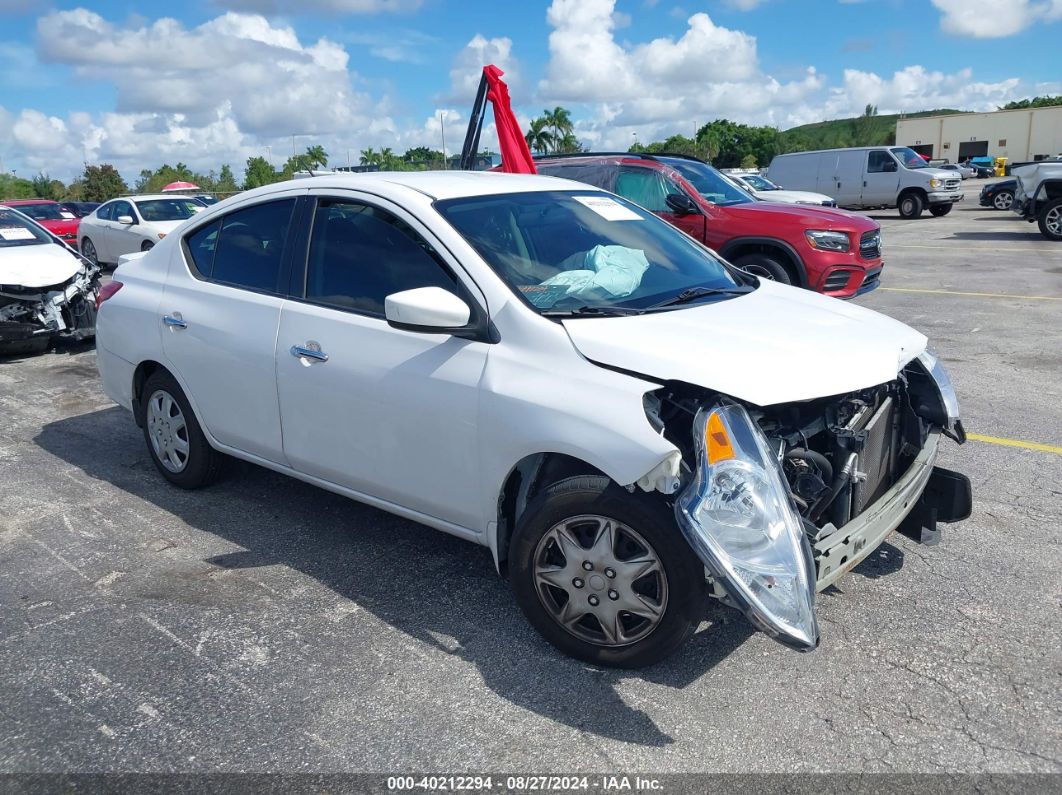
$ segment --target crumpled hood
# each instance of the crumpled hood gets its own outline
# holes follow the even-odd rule
[[[797,288],[761,281],[760,286],[750,294],[706,304],[638,316],[566,319],[562,322],[577,349],[591,361],[641,374],[655,380],[678,380],[699,385],[759,406],[766,406],[841,394],[894,380],[901,368],[925,350],[927,337],[902,323],[862,307]]]
[[[14,246],[0,249],[0,285],[18,285],[31,288],[50,286],[64,283],[69,280],[83,267],[83,263],[67,248],[59,244],[41,244],[37,245]]]

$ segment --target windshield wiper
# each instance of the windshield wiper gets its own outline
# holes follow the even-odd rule
[[[553,309],[541,311],[542,315],[548,317],[566,317],[583,315],[592,316],[624,316],[642,314],[645,310],[625,307],[611,306],[596,306],[584,305],[569,309]]]
[[[751,288],[727,288],[705,287],[693,287],[682,291],[676,295],[645,308],[649,310],[688,303],[699,298],[712,295],[742,295],[751,292]]]

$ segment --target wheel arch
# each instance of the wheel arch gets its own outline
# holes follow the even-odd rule
[[[748,236],[734,239],[728,242],[719,252],[724,258],[731,262],[745,255],[758,253],[771,255],[779,258],[782,264],[790,274],[793,284],[805,288],[809,286],[806,270],[802,259],[793,246],[786,242],[776,238]]]
[[[912,186],[903,189],[897,196],[896,205],[898,208],[904,197],[910,194],[917,194],[921,199],[924,206],[928,206],[928,193],[924,188],[916,186]]]

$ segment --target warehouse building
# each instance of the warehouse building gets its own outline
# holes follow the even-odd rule
[[[897,121],[896,145],[904,145],[930,157],[956,162],[972,157],[1006,157],[1010,163],[1048,159],[1062,154],[1062,106],[978,113],[953,114],[912,118],[902,118]]]

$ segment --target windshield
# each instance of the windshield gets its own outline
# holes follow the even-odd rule
[[[6,208],[0,207],[0,248],[6,248],[53,243],[54,239],[45,231],[18,213]]]
[[[724,206],[754,202],[755,199],[726,179],[720,173],[710,166],[700,162],[661,157],[660,160],[675,169],[694,187],[703,198],[717,205]]]
[[[779,190],[778,186],[763,177],[756,175],[743,175],[743,179],[756,190],[761,191],[768,191]]]
[[[60,206],[56,203],[42,202],[40,203],[19,205],[18,210],[36,220],[67,220],[67,216],[63,216]]]
[[[916,169],[929,167],[927,162],[915,151],[907,147],[897,147],[889,149],[901,162],[907,169]]]
[[[144,221],[150,222],[173,221],[184,220],[192,217],[199,211],[204,210],[204,206],[191,198],[174,198],[170,199],[149,200],[136,202],[137,207]]]
[[[695,287],[725,290],[746,289],[713,255],[679,230],[630,202],[601,193],[548,191],[473,197],[435,202],[436,209],[465,238],[504,281],[526,302],[540,311],[614,311],[646,309]]]

